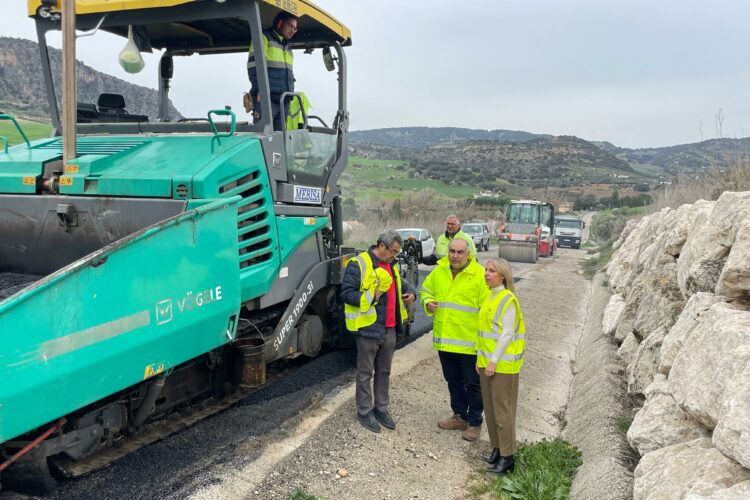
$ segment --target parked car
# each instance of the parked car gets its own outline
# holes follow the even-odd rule
[[[486,223],[466,223],[461,226],[462,231],[472,238],[478,251],[489,251],[491,233],[489,227]]]
[[[422,228],[405,228],[396,230],[404,240],[411,238],[415,239],[421,242],[423,256],[431,256],[434,252],[435,246],[435,242],[429,230]]]

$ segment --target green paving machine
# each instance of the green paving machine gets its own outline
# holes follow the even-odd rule
[[[76,30],[114,34],[127,41],[129,32],[140,51],[158,50],[162,55],[158,66],[159,116],[129,114],[123,96],[104,91],[96,103],[78,103],[74,155],[65,157],[65,117],[61,113],[45,35],[64,26],[66,18],[61,0],[29,0],[28,13],[36,25],[53,132],[52,137],[29,142],[19,127],[25,142],[9,148],[7,139],[0,140],[0,334],[0,478],[5,484],[53,475],[73,478],[104,465],[134,448],[174,431],[174,417],[165,430],[158,427],[158,418],[189,406],[198,409],[185,417],[185,426],[238,399],[246,388],[263,383],[266,364],[285,358],[316,355],[324,344],[336,345],[344,339],[343,312],[336,294],[350,250],[343,247],[342,213],[337,179],[346,165],[348,125],[345,46],[352,44],[348,28],[306,0],[76,0],[74,17]],[[244,68],[249,45],[263,46],[262,30],[283,9],[298,17],[298,32],[291,42],[295,54],[323,53],[321,68],[337,72],[337,85],[329,87],[338,106],[329,125],[321,118],[303,114],[296,129],[274,130],[270,114],[253,123],[204,91],[200,100],[208,104],[204,116],[192,120],[169,116],[169,93],[175,58],[238,53],[237,64]],[[261,108],[271,110],[266,58],[256,53]],[[281,97],[282,114],[295,99],[302,105],[302,94],[288,93]],[[18,125],[13,117],[0,114],[0,118]],[[63,109],[71,95],[63,95]]]

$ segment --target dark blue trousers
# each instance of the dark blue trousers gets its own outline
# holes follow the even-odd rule
[[[452,410],[472,426],[478,426],[482,424],[483,419],[482,415],[483,407],[479,377],[476,371],[476,355],[463,354],[438,351],[444,377],[448,385]]]

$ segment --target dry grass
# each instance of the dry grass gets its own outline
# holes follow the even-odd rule
[[[360,216],[358,221],[352,225],[352,229],[345,236],[345,245],[357,248],[364,248],[375,243],[379,234],[386,229],[395,229],[412,227],[428,229],[436,240],[439,235],[445,231],[445,220],[448,215],[454,213],[458,216],[460,221],[464,222],[475,219],[480,220],[496,220],[498,215],[494,209],[476,206],[470,201],[465,200],[447,204],[438,200],[437,193],[433,190],[428,188],[414,193],[409,193],[396,200],[378,200],[366,205],[357,206]]]
[[[743,151],[726,157],[723,163],[715,164],[707,174],[699,176],[680,176],[671,186],[667,186],[663,191],[654,194],[654,212],[667,207],[676,208],[683,204],[693,203],[699,199],[716,200],[724,191],[750,191],[750,153]]]

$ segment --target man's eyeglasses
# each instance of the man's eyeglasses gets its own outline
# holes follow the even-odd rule
[[[386,248],[395,256],[399,255],[401,251],[401,248],[395,250],[391,248]]]

